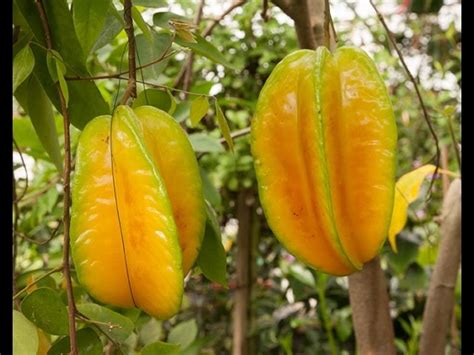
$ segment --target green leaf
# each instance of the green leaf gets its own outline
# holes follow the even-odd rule
[[[139,332],[139,340],[141,344],[146,345],[157,341],[160,339],[162,331],[162,323],[154,318],[148,317],[149,319],[141,328]]]
[[[170,343],[179,344],[181,347],[181,349],[185,349],[193,342],[196,337],[198,332],[197,325],[195,319],[193,319],[180,323],[173,328],[171,330],[168,337],[168,342]]]
[[[92,320],[105,323],[109,323],[113,326],[105,325],[98,325],[104,333],[108,334],[111,338],[120,343],[124,342],[130,335],[134,329],[134,325],[130,319],[105,307],[92,303],[86,303],[77,305],[78,310],[83,314]]]
[[[63,303],[58,293],[52,289],[48,288],[39,288],[27,296],[26,296],[21,305],[21,310],[26,317],[40,328],[50,334],[59,335],[64,335],[68,334],[68,315],[66,306]]]
[[[136,59],[139,67],[152,62],[162,57],[164,53],[171,46],[171,35],[164,32],[160,33],[152,32],[152,42],[146,39],[144,34],[137,34],[136,39],[137,57]],[[158,79],[161,73],[166,66],[166,62],[170,59],[166,59],[145,68],[137,70],[137,78],[141,78],[142,76],[148,80],[153,79]]]
[[[40,159],[50,161],[49,157],[42,145],[36,133],[29,117],[15,117],[13,120],[13,135],[17,143],[21,149],[25,149],[26,153],[36,159]]]
[[[15,92],[18,87],[29,77],[33,70],[35,65],[35,59],[32,51],[28,44],[14,57],[13,64],[13,92]]]
[[[148,25],[143,18],[139,10],[134,6],[132,6],[132,10],[131,11],[133,20],[141,30],[144,35],[145,35],[146,39],[150,41],[151,43],[153,40],[152,33]]]
[[[315,279],[313,275],[310,270],[298,263],[293,263],[289,265],[289,269],[288,270],[290,275],[291,275],[297,280],[303,284],[313,289],[317,288],[316,287],[316,284]]]
[[[398,245],[398,254],[392,253],[388,253],[388,260],[389,264],[395,272],[395,273],[399,275],[403,274],[410,264],[416,261],[418,254],[418,245],[408,240],[403,238],[399,238]]]
[[[29,80],[19,87],[15,96],[20,104],[30,116],[33,126],[42,145],[57,168],[59,172],[62,172],[63,167],[61,154],[51,102],[35,76],[32,76]]]
[[[234,152],[234,147],[233,140],[231,136],[230,128],[229,127],[226,119],[216,99],[215,101],[215,105],[216,117],[221,131],[223,136],[227,143],[232,153]]]
[[[139,93],[137,97],[134,101],[132,105],[133,108],[146,105],[153,106],[168,113],[172,105],[170,95],[166,91],[158,89],[146,89]]]
[[[103,355],[103,347],[102,343],[100,339],[93,329],[88,327],[78,330],[76,333],[76,337],[79,355]],[[60,339],[55,343],[53,345],[48,352],[48,355],[62,355],[70,353],[70,340],[69,335]]]
[[[134,5],[152,8],[165,7],[169,6],[168,5],[167,1],[163,0],[134,0],[133,3]]]
[[[22,274],[17,277],[16,282],[17,289],[21,289],[25,287],[30,283],[44,275],[45,271],[44,269],[36,269],[38,270],[33,270]],[[41,287],[56,288],[56,282],[51,276],[47,276],[36,282],[36,286],[39,288]]]
[[[205,337],[200,337],[194,340],[187,348],[180,351],[180,355],[211,355],[214,353],[205,351],[207,352],[202,351],[202,349],[206,344],[210,343],[213,339],[210,335]]]
[[[221,239],[221,234],[218,222],[215,214],[211,206],[206,202],[206,207],[207,217],[205,233],[202,245],[197,260],[197,264],[205,276],[210,280],[218,283],[227,288],[226,256],[226,254]]]
[[[200,167],[200,174],[202,182],[204,196],[206,200],[208,200],[212,206],[219,207],[220,207],[222,203],[221,196],[209,177],[205,170]]]
[[[105,14],[112,3],[111,0],[74,0],[73,5],[73,17],[74,25],[78,39],[86,56],[89,54],[104,27],[106,18]]]
[[[19,311],[13,310],[13,355],[26,355],[37,354],[39,344],[37,328],[21,313]]]
[[[62,72],[66,71],[64,69],[63,71],[64,64],[62,58],[58,52],[54,50],[51,50],[47,52],[46,57],[46,62],[48,70],[49,73],[54,84],[58,81],[58,77],[57,62],[59,61],[62,66],[61,71]]]
[[[43,2],[51,29],[52,42],[67,64],[68,75],[90,76],[85,64],[85,58],[75,32],[71,14],[66,0],[56,0]],[[69,114],[71,122],[75,127],[82,129],[88,121],[97,116],[110,113],[110,108],[103,98],[94,82],[83,81],[70,81],[68,85],[70,98],[69,103]],[[57,87],[51,79],[47,66],[45,49],[38,46],[31,46],[35,59],[34,73],[57,110],[61,110]],[[21,13],[28,22],[37,42],[46,48],[45,38],[41,21],[34,1],[26,0],[14,0]]]
[[[11,57],[15,58],[20,51],[26,47],[30,43],[33,38],[34,37],[32,32],[30,31],[26,32],[26,33],[22,30],[17,41],[13,46],[13,56]]]
[[[412,291],[418,291],[425,290],[428,285],[428,276],[424,269],[419,265],[415,263],[412,263],[405,272],[403,277],[400,281],[400,287]]]
[[[156,12],[153,16],[153,21],[154,25],[163,28],[167,29],[171,29],[172,27],[170,24],[170,20],[175,20],[188,21],[189,23],[189,19],[180,15],[170,12]]]
[[[207,134],[203,133],[194,133],[189,135],[189,139],[193,148],[195,152],[226,152],[220,143],[219,139],[213,137]]]
[[[215,83],[208,81],[205,81],[201,82],[193,82],[193,84],[191,87],[190,91],[197,94],[208,95],[209,95],[211,89],[215,84]]]
[[[144,355],[158,355],[156,354],[165,355],[175,355],[180,354],[180,346],[176,344],[172,344],[159,341],[148,345],[143,348],[141,354]]]
[[[68,107],[69,99],[69,92],[68,87],[66,81],[64,77],[65,72],[62,71],[62,68],[58,61],[56,61],[56,67],[58,79],[59,81],[60,89],[64,98],[66,107]]]
[[[194,127],[198,124],[203,117],[207,114],[209,108],[209,104],[208,99],[206,96],[199,96],[191,102],[190,114],[191,126]]]
[[[51,40],[55,48],[59,51],[66,62],[79,74],[86,74],[87,70],[85,64],[85,56],[75,31],[71,12],[69,10],[68,4],[67,0],[55,0],[54,2],[48,1],[43,2],[44,9],[47,17],[51,35]],[[47,47],[42,22],[37,9],[35,3],[28,0],[15,0],[19,10],[29,25],[34,34],[37,41],[45,47]],[[44,49],[41,49],[43,57],[45,54]]]
[[[91,50],[93,52],[103,47],[108,44],[121,32],[124,27],[123,13],[116,10],[115,5],[111,4],[108,9],[105,19],[105,23],[101,32],[97,38]]]
[[[178,104],[177,103],[176,109],[173,115],[173,116],[177,122],[182,122],[186,120],[189,116],[190,111],[190,107],[191,105],[189,101],[185,101]]]
[[[209,42],[201,36],[197,34],[194,34],[194,38],[196,41],[196,43],[187,42],[179,38],[175,38],[175,42],[181,46],[186,47],[192,49],[196,53],[204,56],[216,63],[221,64],[231,69],[238,70],[238,68],[230,63],[214,45]]]

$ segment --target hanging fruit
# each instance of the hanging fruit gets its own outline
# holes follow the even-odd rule
[[[341,47],[332,54],[325,47],[319,47],[316,51],[300,50],[289,55],[278,64],[263,87],[258,100],[256,113],[252,122],[251,141],[261,202],[270,227],[278,239],[289,251],[311,267],[333,275],[347,275],[361,269],[363,265],[377,255],[387,235],[392,213],[394,196],[397,134],[395,118],[386,88],[372,60],[360,49]]]
[[[99,301],[121,307],[138,307],[156,318],[168,319],[179,311],[183,290],[183,278],[196,259],[202,239],[205,223],[205,208],[197,163],[186,135],[172,118],[160,110],[149,107],[139,107],[135,112],[127,106],[119,106],[113,116],[100,116],[88,123],[80,138],[77,152],[71,221],[71,247],[79,282]],[[184,197],[189,204],[183,205]]]

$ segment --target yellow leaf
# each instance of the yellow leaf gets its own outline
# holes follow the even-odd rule
[[[228,124],[222,110],[216,100],[215,103],[215,108],[217,120],[222,134],[226,141],[229,147],[229,148],[232,152],[234,151],[234,147],[232,138]]]
[[[407,212],[409,204],[410,204],[416,200],[419,194],[421,185],[426,176],[435,172],[436,166],[429,164],[427,164],[412,171],[400,177],[396,184],[395,191],[394,204],[388,238],[392,248],[397,253],[396,236],[405,226],[407,219]],[[457,176],[457,174],[442,169],[438,169],[438,173],[440,173],[452,176]]]
[[[209,108],[209,104],[208,99],[206,96],[200,96],[191,102],[190,114],[191,126],[194,127],[199,123],[202,118],[206,115]]]
[[[184,29],[176,29],[176,35],[183,40],[187,42],[193,43],[197,43],[192,32],[188,30]]]

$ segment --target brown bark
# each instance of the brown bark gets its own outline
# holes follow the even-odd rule
[[[274,4],[275,4],[294,21],[298,40],[300,48],[310,49],[314,49],[318,46],[313,32],[310,14],[310,8],[307,0],[273,0]],[[320,0],[310,2],[322,2]],[[313,11],[317,10],[317,7],[312,9]],[[320,16],[323,15],[315,14]]]
[[[460,202],[461,192],[461,179],[456,179],[451,184],[443,203],[441,231],[441,239],[438,256],[434,271],[431,279],[427,302],[424,310],[422,334],[420,344],[420,355],[431,355],[444,354],[446,345],[448,332],[452,314],[455,294],[454,294],[457,278],[458,269],[460,261],[461,227],[461,206]]]
[[[234,298],[233,321],[233,355],[245,355],[249,354],[249,341],[248,334],[250,322],[249,318],[251,287],[251,254],[252,244],[251,242],[252,230],[251,231],[253,196],[250,190],[244,190],[239,193],[237,200],[237,218],[239,222],[239,228],[237,238],[237,261],[236,265],[237,281]]]
[[[356,338],[357,346],[362,355],[368,354],[375,355],[387,355],[396,354],[394,340],[394,333],[392,321],[389,312],[387,286],[383,271],[380,266],[380,259],[377,257],[365,265],[362,271],[349,276],[349,293],[352,310],[352,315]]]
[[[449,153],[448,145],[444,145],[442,146],[441,147],[441,168],[445,170],[449,170],[449,164],[448,151]],[[446,196],[447,193],[450,185],[449,176],[446,174],[442,174],[442,180],[443,196]]]

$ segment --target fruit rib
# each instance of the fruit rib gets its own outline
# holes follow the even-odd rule
[[[191,269],[198,255],[204,233],[206,218],[206,212],[199,169],[194,152],[186,134],[178,123],[166,113],[156,108],[149,106],[141,106],[134,110],[143,127],[144,141],[149,152],[164,181],[173,210],[174,217],[179,233],[179,240],[183,255],[183,268],[184,276]]]
[[[320,100],[324,131],[324,140],[329,170],[329,181],[335,219],[341,241],[352,262],[365,263],[375,256],[386,238],[392,211],[395,175],[397,133],[392,107],[383,82],[379,76],[372,62],[363,51],[353,48],[339,48],[333,56],[329,55],[322,69]]]

